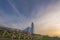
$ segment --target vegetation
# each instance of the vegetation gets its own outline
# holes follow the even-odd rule
[[[13,30],[9,28],[0,27],[0,38],[6,38],[14,40],[14,39],[23,40],[60,40],[60,38],[56,37],[43,36],[41,35],[35,34],[27,33],[23,31],[15,29]]]

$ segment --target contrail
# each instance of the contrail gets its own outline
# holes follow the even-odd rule
[[[21,16],[21,15],[17,8],[8,0],[9,3],[17,13],[20,18]]]

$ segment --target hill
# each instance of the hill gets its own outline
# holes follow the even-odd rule
[[[9,40],[60,40],[60,38],[56,37],[42,36],[44,35],[34,34],[30,33],[22,31],[22,30],[15,29],[4,27],[0,26],[0,40],[3,40],[1,39],[6,40],[4,39]]]

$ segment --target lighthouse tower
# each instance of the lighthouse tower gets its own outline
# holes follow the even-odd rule
[[[31,28],[31,33],[34,34],[34,23],[32,21]]]

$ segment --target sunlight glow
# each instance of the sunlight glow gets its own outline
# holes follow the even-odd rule
[[[37,29],[35,28],[35,33],[37,33],[37,34],[49,35],[49,36],[60,36],[60,5],[57,1],[57,4],[54,4],[54,5],[51,4],[51,5],[48,6],[46,9],[44,9],[44,11],[42,12],[41,13],[44,13],[44,15],[40,17],[39,19],[38,18],[36,24],[38,24],[36,25],[37,26]],[[39,13],[40,13],[40,12]]]

